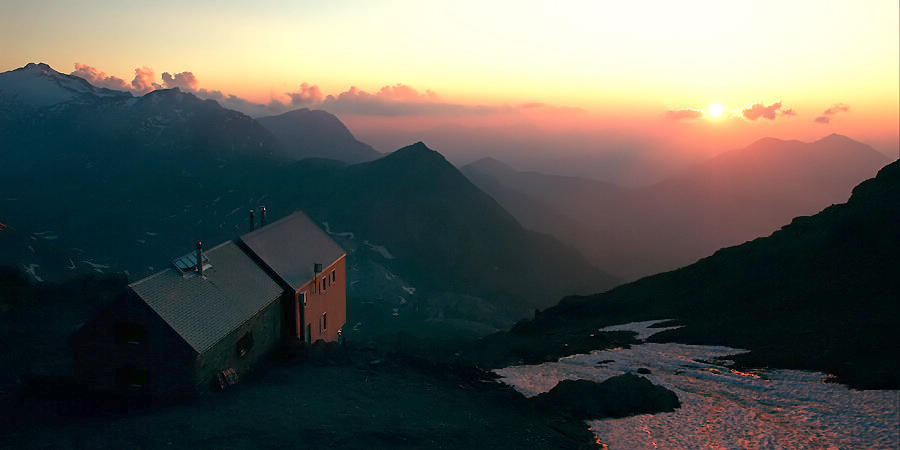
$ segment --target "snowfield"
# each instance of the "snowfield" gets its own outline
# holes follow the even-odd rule
[[[599,441],[612,449],[627,448],[900,448],[900,391],[856,391],[839,384],[827,383],[828,376],[821,373],[790,370],[765,370],[748,373],[728,368],[726,361],[707,362],[745,351],[720,346],[644,343],[631,348],[600,351],[563,358],[556,362],[527,366],[515,366],[496,370],[503,380],[528,398],[548,391],[563,379],[583,379],[599,381],[644,367],[652,372],[642,376],[675,392],[683,405],[674,412],[586,422]],[[654,322],[641,322],[607,329],[632,329],[644,338],[663,329],[645,328]]]

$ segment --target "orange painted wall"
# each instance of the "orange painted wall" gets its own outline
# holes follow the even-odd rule
[[[298,337],[304,338],[308,326],[310,331],[310,343],[320,340],[331,342],[338,340],[338,332],[345,324],[347,315],[346,284],[346,254],[328,266],[312,280],[301,288],[300,292],[306,295],[306,306],[300,305],[303,309],[303,328],[299,330]]]

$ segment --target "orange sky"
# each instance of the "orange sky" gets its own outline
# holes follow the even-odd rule
[[[160,76],[189,73],[194,77],[188,86],[267,105],[276,100],[275,108],[244,108],[253,116],[304,106],[326,109],[340,116],[362,140],[375,125],[411,130],[453,122],[471,126],[530,124],[541,129],[559,130],[561,126],[590,130],[617,129],[624,133],[651,134],[680,148],[709,146],[723,150],[766,136],[812,140],[836,131],[870,144],[889,155],[897,155],[900,115],[900,7],[896,0],[831,1],[751,0],[648,1],[616,2],[579,1],[546,3],[455,1],[333,1],[318,5],[269,0],[250,2],[217,1],[136,3],[92,1],[37,0],[4,5],[0,23],[0,72],[43,61],[62,72],[74,72],[78,63],[130,84],[138,67],[152,69],[157,84],[166,85]],[[712,120],[705,112],[714,101],[722,104],[728,117]],[[751,119],[742,113],[747,108],[770,108],[778,102],[782,107]],[[396,139],[416,139],[412,131]]]

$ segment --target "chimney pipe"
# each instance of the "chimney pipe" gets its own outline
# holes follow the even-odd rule
[[[196,270],[201,277],[203,274],[202,248],[202,243],[198,240],[196,244],[196,255],[197,263]]]
[[[255,219],[254,210],[252,209],[251,208],[249,212],[250,222],[250,229],[252,232],[255,228]]]
[[[259,207],[260,213],[260,226],[265,226],[266,224],[266,208],[265,206],[261,206]]]
[[[319,282],[317,277],[318,273],[322,272],[322,264],[318,263],[314,263],[314,266],[313,271],[314,269],[313,283],[314,289],[313,287],[313,292],[320,292],[321,290],[319,287]]]

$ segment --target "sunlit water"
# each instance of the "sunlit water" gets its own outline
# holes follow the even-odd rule
[[[598,440],[612,449],[659,448],[900,448],[900,391],[856,391],[841,385],[824,382],[828,377],[821,373],[787,370],[769,370],[746,373],[726,368],[720,360],[716,365],[703,362],[744,351],[725,347],[646,343],[627,349],[608,350],[564,358],[557,362],[530,366],[517,366],[496,370],[506,382],[528,397],[548,391],[563,379],[583,379],[599,381],[641,368],[648,368],[652,373],[644,375],[655,384],[664,386],[677,394],[683,406],[674,412],[634,416],[629,418],[587,421]],[[637,330],[653,322],[629,324],[642,337],[652,334]]]

